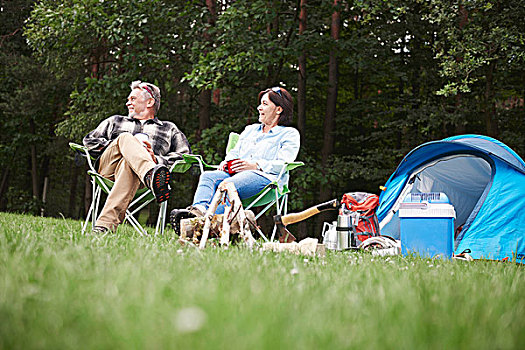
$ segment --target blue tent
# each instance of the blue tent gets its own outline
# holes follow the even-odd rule
[[[456,218],[454,226],[456,233],[454,249],[456,254],[469,249],[473,258],[500,259],[517,257],[518,261],[525,258],[525,163],[518,154],[501,142],[489,137],[477,135],[462,135],[426,143],[417,147],[407,154],[385,185],[385,189],[380,196],[380,202],[377,213],[382,234],[400,239],[398,210],[401,202],[408,193],[445,192],[456,211]]]

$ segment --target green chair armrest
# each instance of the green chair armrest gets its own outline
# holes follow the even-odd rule
[[[201,155],[189,154],[182,154],[182,159],[175,161],[171,168],[171,171],[177,173],[184,173],[190,169],[194,164],[201,166],[202,164],[202,170],[214,170],[218,169],[218,166],[210,165],[206,163]]]
[[[81,153],[85,156],[89,156],[92,160],[95,160],[95,158],[90,155],[86,146],[71,142],[70,141],[69,145],[71,149],[77,152]]]
[[[184,161],[187,163],[192,164],[202,164],[204,170],[215,170],[219,167],[216,165],[211,165],[206,163],[201,155],[187,154],[183,154],[182,156]]]
[[[184,173],[190,169],[192,165],[193,164],[189,163],[182,159],[183,160],[176,160],[172,165],[170,169],[171,172],[180,173]]]
[[[87,147],[76,143],[70,142],[69,143],[70,148],[76,151],[80,151],[83,152],[87,150]]]
[[[304,162],[298,161],[296,162],[292,162],[286,163],[286,171],[288,172],[294,169],[305,165]]]
[[[83,156],[88,157],[92,160],[96,160],[96,158],[92,156],[89,152],[88,148],[86,146],[70,142],[69,144],[70,148],[82,154]]]

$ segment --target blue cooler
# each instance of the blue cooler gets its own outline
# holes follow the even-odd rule
[[[455,210],[445,193],[433,192],[431,193],[412,193],[407,195],[401,204],[399,211],[402,254],[416,253],[424,257],[435,257],[437,256],[449,258],[453,257],[454,229]]]

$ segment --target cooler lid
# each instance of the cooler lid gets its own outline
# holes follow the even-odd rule
[[[401,203],[399,211],[399,217],[402,218],[412,217],[423,218],[433,218],[437,217],[446,218],[456,218],[455,208],[451,204],[441,203]]]
[[[403,203],[424,203],[422,202],[431,203],[451,203],[448,197],[445,193],[441,192],[430,192],[428,193],[410,193],[404,197]]]

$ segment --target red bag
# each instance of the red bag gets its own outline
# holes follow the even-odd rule
[[[356,234],[356,239],[361,242],[356,242],[358,245],[369,237],[378,236],[380,235],[379,224],[376,212],[379,202],[379,198],[377,195],[363,192],[344,193],[341,203],[341,210],[343,214],[349,214],[353,217],[358,217],[357,225],[355,226]]]

